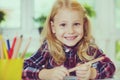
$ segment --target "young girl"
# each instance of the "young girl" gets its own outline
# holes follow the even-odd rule
[[[23,77],[22,75],[23,80],[63,80],[65,76],[76,76],[78,80],[100,79],[111,78],[113,77],[115,71],[115,67],[112,61],[107,57],[103,53],[96,45],[92,36],[91,37],[90,28],[90,23],[85,10],[76,0],[57,0],[54,5],[51,12],[46,21],[46,25],[45,25],[43,30],[41,34],[42,36],[42,42],[41,46],[37,52],[33,56],[28,59],[25,60],[24,64]],[[102,56],[106,57],[102,60],[91,64],[81,65],[87,62]],[[78,68],[74,71],[73,72],[69,72],[69,69],[76,67],[74,66],[78,66]]]

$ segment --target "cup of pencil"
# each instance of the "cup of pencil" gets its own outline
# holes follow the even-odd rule
[[[21,78],[22,74],[23,64],[23,59],[0,59],[0,80],[22,80],[22,76]]]
[[[9,40],[5,41],[2,36],[1,34],[0,37],[0,80],[22,80],[22,76],[23,64],[25,54],[28,48],[31,41],[31,37],[28,41],[28,42],[25,47],[22,53],[20,55],[19,53],[21,52],[19,52],[23,39],[22,40],[23,36],[18,37],[14,37],[11,47],[10,44]]]

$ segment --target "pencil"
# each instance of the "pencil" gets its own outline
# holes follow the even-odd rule
[[[79,65],[81,66],[88,65],[99,61],[103,59],[104,59],[104,57],[100,57],[96,59],[95,59],[84,64]],[[78,69],[79,66],[76,66],[76,67],[69,69],[68,72],[72,72]]]
[[[18,39],[17,41],[14,49],[12,58],[15,59],[13,58],[17,58],[19,51],[19,50],[21,46],[23,35],[21,35]]]
[[[6,59],[8,59],[8,54],[6,46],[4,40],[3,43],[3,49]]]
[[[0,59],[3,59],[4,58],[2,46],[2,41],[0,39]]]
[[[12,58],[13,53],[16,42],[16,38],[17,39],[15,36],[12,43],[12,47],[10,49],[9,54],[9,58]]]
[[[24,58],[25,54],[26,53],[31,41],[31,37],[26,45],[25,50],[24,48],[22,55],[21,53],[21,58]]]
[[[10,51],[10,43],[9,39],[6,40],[7,44],[8,52]]]
[[[6,46],[3,38],[1,34],[0,36],[0,39],[2,43],[3,53],[4,56],[5,54],[5,58],[8,59],[8,55]]]

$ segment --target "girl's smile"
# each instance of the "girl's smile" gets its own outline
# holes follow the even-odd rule
[[[65,39],[71,41],[72,41],[76,38],[78,37],[76,36],[66,36]]]

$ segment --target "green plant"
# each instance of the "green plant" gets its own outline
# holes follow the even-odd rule
[[[39,27],[43,27],[44,24],[46,19],[46,16],[42,14],[40,17],[36,18],[34,18],[34,21],[38,23],[39,25]]]
[[[0,23],[5,20],[5,12],[4,12],[0,10]]]
[[[116,43],[115,47],[116,51],[116,58],[119,62],[120,60],[120,40],[117,40]]]
[[[83,5],[86,10],[88,16],[91,17],[95,17],[96,15],[96,13],[94,9],[93,10],[93,6],[92,8],[91,6],[87,4],[83,4]]]

